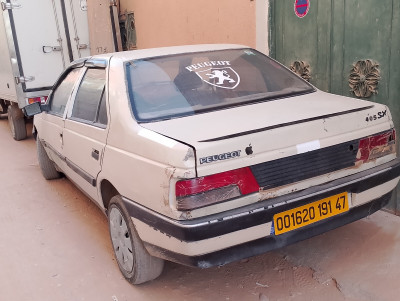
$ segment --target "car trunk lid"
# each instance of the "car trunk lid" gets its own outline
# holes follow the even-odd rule
[[[281,99],[186,117],[151,123],[142,123],[143,127],[190,145],[196,150],[197,168],[197,174],[201,176],[223,171],[254,165],[295,155],[348,142],[349,146],[345,145],[344,148],[349,147],[358,139],[390,128],[391,124],[389,114],[385,106],[378,104],[329,94],[319,91],[310,94]]]

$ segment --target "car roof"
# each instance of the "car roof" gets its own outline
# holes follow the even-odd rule
[[[201,44],[199,45],[194,45],[174,46],[170,47],[154,48],[135,50],[126,51],[104,54],[92,56],[91,59],[107,59],[111,57],[125,61],[140,59],[155,57],[177,54],[208,51],[224,50],[228,49],[232,49],[249,48],[248,46],[233,44]]]

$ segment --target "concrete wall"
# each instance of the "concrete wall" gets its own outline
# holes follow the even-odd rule
[[[267,9],[268,0],[204,0],[200,1],[190,0],[120,0],[120,13],[134,11],[137,37],[137,48],[146,48],[189,44],[212,43],[231,43],[242,44],[254,47],[259,46],[263,52],[267,52],[267,23],[267,12],[258,13],[256,18],[256,8]],[[259,29],[256,33],[256,22]],[[265,30],[265,34],[259,32]]]

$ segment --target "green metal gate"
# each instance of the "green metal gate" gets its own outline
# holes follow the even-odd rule
[[[400,0],[310,0],[310,6],[308,14],[304,18],[299,18],[294,11],[295,0],[270,0],[270,24],[271,32],[270,36],[271,56],[300,74],[321,90],[342,95],[366,99],[388,105],[391,111],[398,133],[400,133]],[[388,208],[399,213],[400,207],[400,191],[399,188]]]

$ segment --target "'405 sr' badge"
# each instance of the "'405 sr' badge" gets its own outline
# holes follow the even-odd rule
[[[310,1],[308,0],[296,0],[294,6],[294,10],[296,15],[300,18],[302,18],[306,16],[309,10],[310,6]]]
[[[233,89],[237,87],[240,82],[240,78],[238,74],[230,67],[223,67],[221,68],[212,68],[202,71],[197,71],[196,74],[205,82],[211,85],[221,88],[229,89]]]

